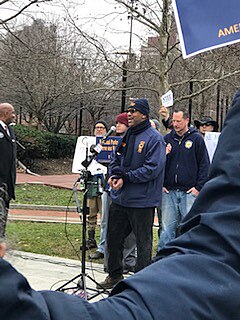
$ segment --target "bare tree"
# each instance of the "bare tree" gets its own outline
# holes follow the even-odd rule
[[[34,123],[38,128],[45,127],[48,131],[58,132],[64,122],[71,112],[78,98],[71,93],[76,82],[78,76],[75,72],[74,62],[71,57],[64,52],[65,45],[59,39],[56,26],[51,23],[49,27],[40,20],[35,20],[31,26],[26,26],[22,29],[8,34],[2,37],[1,45],[0,60],[2,62],[0,71],[2,80],[0,88],[3,97],[7,98],[14,102],[19,108],[26,121],[33,125]]]
[[[14,0],[16,1],[8,0],[1,0],[0,3],[0,8],[1,12],[0,17],[1,15],[0,21],[0,25],[5,25],[5,26],[11,21],[15,19],[21,14],[33,5],[36,5],[42,3],[50,2],[53,0],[30,0],[26,2],[22,1]]]
[[[141,63],[138,70],[131,70],[139,73],[139,88],[144,87],[140,84],[144,84],[149,89],[143,89],[149,94],[153,93],[152,101],[156,103],[158,98],[170,88],[174,91],[175,100],[175,104],[185,105],[191,102],[196,116],[206,113],[211,113],[218,118],[219,100],[218,94],[220,89],[220,108],[223,108],[223,102],[227,106],[227,101],[234,91],[239,80],[240,69],[238,56],[239,44],[232,46],[201,54],[192,58],[185,60],[182,59],[176,28],[173,16],[172,4],[171,0],[156,1],[148,0],[137,1],[133,0],[115,0],[115,2],[124,6],[127,10],[131,12],[135,20],[145,25],[157,41],[147,45],[142,52]],[[133,6],[134,3],[138,4]]]

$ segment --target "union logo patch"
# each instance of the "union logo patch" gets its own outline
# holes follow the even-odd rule
[[[188,149],[190,149],[192,147],[193,143],[191,140],[187,140],[185,143],[185,147]]]
[[[130,108],[131,107],[135,106],[135,102],[132,101],[130,104]]]
[[[142,150],[145,144],[145,141],[141,141],[138,146],[138,152],[137,150],[138,153],[142,153]]]

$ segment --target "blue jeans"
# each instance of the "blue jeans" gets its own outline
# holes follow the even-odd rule
[[[107,227],[109,212],[109,208],[111,203],[111,199],[107,192],[105,190],[102,195],[102,216],[101,221],[100,238],[100,242],[97,250],[103,254],[105,253],[105,243]]]
[[[174,239],[176,235],[176,231],[180,221],[183,219],[190,210],[196,198],[196,196],[192,193],[187,193],[183,191],[177,190],[169,190],[169,193],[163,192],[162,203],[162,228],[158,245],[158,251],[164,247],[166,243]]]

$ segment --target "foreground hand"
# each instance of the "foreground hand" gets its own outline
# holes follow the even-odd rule
[[[199,192],[195,187],[193,187],[186,192],[188,193],[192,193],[196,196],[198,196]]]

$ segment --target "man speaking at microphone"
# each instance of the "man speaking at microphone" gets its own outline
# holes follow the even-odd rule
[[[109,274],[103,282],[98,285],[98,288],[110,289],[123,278],[122,254],[124,239],[133,231],[136,237],[137,251],[137,260],[135,270],[136,272],[151,264],[152,244],[152,228],[155,208],[161,204],[161,194],[166,156],[165,155],[165,143],[161,134],[151,127],[149,117],[150,107],[147,99],[136,99],[131,102],[127,111],[129,128],[118,145],[116,149],[109,167],[110,176],[108,183],[112,189],[110,194],[112,199],[109,215],[107,240],[109,253],[108,264],[108,268]]]

